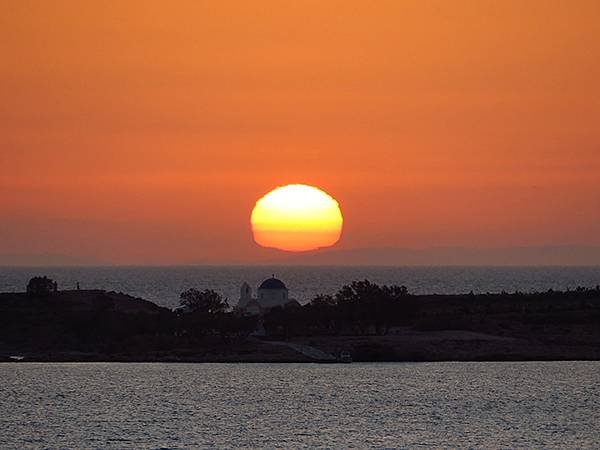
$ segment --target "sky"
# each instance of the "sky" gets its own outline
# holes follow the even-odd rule
[[[272,254],[254,244],[249,219],[256,200],[277,186],[298,182],[320,187],[340,202],[345,228],[336,248],[395,247],[422,248],[456,246],[474,248],[549,245],[600,246],[600,1],[587,1],[313,1],[133,1],[73,2],[16,0],[1,2],[0,24],[0,254],[29,255],[50,253],[119,264],[167,264],[245,259],[258,261]]]

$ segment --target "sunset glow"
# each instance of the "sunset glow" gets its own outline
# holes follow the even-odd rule
[[[343,220],[338,202],[326,193],[315,187],[299,184],[295,184],[276,188],[258,200],[252,212],[251,221],[255,242],[264,247],[270,247],[290,251],[306,251],[334,245],[340,238]]]
[[[253,241],[247,218],[258,197],[276,186],[300,180],[310,186],[327,186],[343,206],[344,236],[334,250],[377,248],[513,248],[545,246],[600,246],[600,4],[597,0],[559,1],[356,1],[180,1],[172,3],[157,0],[113,2],[9,1],[0,15],[0,202],[0,260],[5,264],[111,264],[266,263],[272,253]]]

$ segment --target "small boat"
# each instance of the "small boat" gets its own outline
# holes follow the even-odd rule
[[[20,362],[18,361],[22,361],[26,358],[24,356],[18,355],[13,355],[9,356],[9,359],[13,361]]]
[[[346,351],[341,351],[338,360],[343,363],[350,363],[352,362],[352,358],[350,353]]]

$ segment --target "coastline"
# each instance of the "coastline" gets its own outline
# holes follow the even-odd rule
[[[67,351],[0,351],[0,362],[9,363],[50,362],[106,362],[161,363],[297,363],[337,364],[342,362],[334,357],[338,348],[349,348],[354,362],[484,362],[567,361],[600,361],[600,346],[591,344],[579,345],[556,344],[531,341],[527,339],[511,339],[491,335],[457,336],[466,332],[458,330],[447,330],[443,332],[430,332],[401,336],[344,336],[340,337],[318,336],[293,339],[285,342],[314,348],[333,356],[333,358],[312,358],[286,347],[271,345],[270,341],[253,339],[237,344],[228,344],[226,352],[217,353],[209,347],[195,350],[185,349],[131,353],[118,353]],[[23,357],[22,361],[14,361],[13,356]]]
[[[418,305],[421,311],[404,325],[391,327],[382,333],[371,327],[361,334],[303,334],[285,329],[288,335],[254,336],[234,330],[226,334],[211,333],[197,335],[181,334],[182,321],[191,319],[148,301],[119,293],[98,290],[58,291],[45,298],[35,298],[24,293],[0,295],[0,362],[148,362],[173,363],[338,363],[340,352],[348,352],[354,362],[528,361],[600,361],[600,290],[540,293],[526,298],[518,294],[409,296]],[[296,319],[302,315],[301,309],[288,312]],[[183,322],[188,329],[194,322]]]

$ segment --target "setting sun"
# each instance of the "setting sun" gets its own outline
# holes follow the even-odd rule
[[[306,251],[334,245],[340,238],[343,220],[338,202],[325,192],[315,187],[299,184],[295,184],[276,188],[258,200],[252,212],[251,221],[255,241],[261,246],[275,248],[288,251]]]

